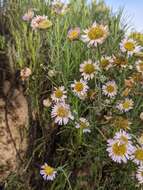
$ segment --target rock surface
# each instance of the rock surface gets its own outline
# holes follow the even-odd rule
[[[8,176],[10,174],[17,171],[20,167],[25,155],[27,148],[27,137],[28,119],[29,121],[28,114],[28,106],[27,101],[23,94],[22,90],[18,89],[14,88],[16,89],[12,89],[13,93],[8,102],[5,98],[0,98],[0,182],[4,182],[4,181]],[[4,94],[7,96],[8,91],[10,91],[10,82],[6,81],[4,87]]]

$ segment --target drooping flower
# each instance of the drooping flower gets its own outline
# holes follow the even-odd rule
[[[63,86],[56,88],[55,89],[51,96],[51,99],[56,102],[61,102],[65,101],[66,97],[67,99],[67,94],[66,96],[67,92],[65,91],[65,87]]]
[[[25,67],[25,68],[20,71],[20,76],[23,81],[27,80],[32,73],[30,68]]]
[[[122,52],[127,52],[128,55],[131,56],[135,53],[136,53],[140,52],[141,48],[141,47],[137,45],[136,41],[135,41],[132,39],[125,38],[125,40],[124,38],[120,44],[120,48]]]
[[[93,63],[91,59],[87,60],[89,61],[83,61],[85,62],[81,64],[80,67],[80,72],[81,72],[83,77],[84,77],[85,80],[89,80],[94,78],[95,74],[99,69],[99,65],[98,67],[97,63]]]
[[[131,160],[138,165],[143,165],[143,147],[134,147],[134,150],[133,148],[132,153]]]
[[[54,170],[56,169],[50,166],[46,163],[45,164],[41,166],[41,168],[40,173],[44,180],[48,180],[53,181],[55,179],[57,172],[58,171]]]
[[[70,106],[67,104],[63,102],[62,103],[58,103],[53,106],[52,108],[52,112],[51,114],[52,118],[56,119],[55,120],[55,124],[56,123],[60,125],[64,125],[62,124],[66,125],[69,121],[71,118],[73,121],[73,117],[70,110]]]
[[[34,16],[34,11],[31,9],[30,9],[23,15],[22,19],[25,21],[30,21]]]
[[[109,154],[109,155],[114,162],[120,163],[124,162],[122,163],[127,163],[127,162],[129,159],[132,152],[132,147],[128,146],[129,145],[125,143],[121,143],[120,140],[110,139],[106,142],[108,142],[107,147],[107,151]]]
[[[108,56],[104,57],[102,57],[100,63],[100,67],[104,70],[109,70],[112,66],[113,68],[113,58],[112,58]]]
[[[83,133],[90,133],[91,131],[89,127],[90,125],[88,121],[84,118],[82,117],[83,118],[79,118],[79,122],[75,124],[77,125],[75,127],[79,129],[82,129]]]
[[[103,89],[103,94],[107,96],[112,98],[113,97],[117,95],[117,86],[115,82],[116,81],[111,81],[107,82],[104,86],[103,84],[102,91]]]
[[[79,38],[80,34],[80,28],[78,27],[74,28],[72,28],[68,31],[67,38],[72,41],[75,40],[77,40]]]
[[[128,65],[128,59],[125,57],[121,55],[115,56],[114,54],[113,59],[113,65],[117,67],[124,68],[126,68]]]
[[[52,26],[52,22],[49,20],[48,20],[47,16],[43,15],[43,16],[38,15],[34,17],[31,22],[31,26],[34,30],[39,29],[47,29],[51,27]]]
[[[132,108],[133,110],[133,107],[134,103],[132,99],[126,98],[126,99],[117,104],[117,108],[122,112],[127,112],[131,110]]]
[[[137,179],[139,184],[143,184],[143,166],[139,166],[136,173],[136,179]]]
[[[71,85],[71,87],[73,91],[75,94],[76,95],[80,98],[83,99],[86,97],[87,93],[87,92],[89,88],[87,84],[87,82],[82,79],[79,80],[81,81],[76,81],[75,79],[74,84]]]
[[[81,37],[82,41],[88,44],[88,46],[98,46],[96,45],[101,44],[105,41],[109,34],[108,27],[100,24],[97,24],[95,21],[92,26],[82,32],[84,33]]]
[[[139,73],[143,74],[143,61],[140,60],[136,62],[136,68]]]

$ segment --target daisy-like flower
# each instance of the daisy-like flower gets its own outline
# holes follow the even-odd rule
[[[73,121],[73,117],[70,110],[70,107],[67,103],[66,105],[63,101],[63,103],[58,103],[53,106],[51,115],[53,119],[54,118],[55,119],[55,123],[59,124],[60,125],[64,125],[62,124],[66,125],[69,121],[69,119],[72,119]]]
[[[140,114],[140,118],[143,122],[143,112],[141,112]]]
[[[136,41],[135,41],[132,39],[125,38],[125,40],[124,38],[120,44],[120,48],[122,52],[127,52],[128,55],[131,56],[135,53],[136,53],[140,52],[141,48],[141,47],[137,45]]]
[[[41,168],[40,173],[44,180],[48,180],[53,181],[56,176],[57,172],[58,171],[54,170],[56,169],[50,166],[46,163],[45,164],[41,166]]]
[[[25,67],[25,68],[20,71],[20,76],[23,81],[27,80],[32,73],[30,68]]]
[[[136,62],[136,67],[137,71],[141,73],[142,75],[143,73],[143,61],[140,60]]]
[[[77,40],[79,38],[80,34],[80,28],[78,27],[74,28],[73,28],[68,31],[67,38],[72,41],[75,40]]]
[[[87,84],[87,82],[82,79],[79,80],[81,81],[76,81],[75,79],[74,84],[71,85],[71,87],[73,91],[79,98],[83,99],[85,96],[86,98],[87,92],[89,88]]]
[[[139,184],[143,184],[143,166],[139,166],[139,168],[137,170],[136,175],[136,179],[137,179]]]
[[[122,163],[127,163],[127,160],[129,160],[132,150],[132,147],[128,146],[129,145],[125,143],[121,143],[119,140],[111,139],[110,139],[106,142],[108,142],[107,147],[107,151],[109,154],[109,155],[114,162],[120,163],[124,162]]]
[[[130,134],[123,130],[119,130],[121,131],[115,133],[114,139],[117,140],[119,140],[121,144],[127,144],[131,146],[132,146],[131,143],[132,145],[131,141],[131,137]]]
[[[120,102],[120,103],[117,104],[117,108],[122,112],[127,112],[131,110],[132,108],[133,110],[133,107],[134,103],[132,99],[126,98],[125,100]]]
[[[83,31],[84,33],[81,37],[82,41],[88,44],[88,46],[98,46],[96,45],[101,44],[105,41],[109,34],[108,29],[108,27],[100,24],[97,24],[95,21],[92,26],[89,28]]]
[[[111,81],[107,82],[104,86],[103,84],[102,91],[103,89],[103,94],[107,96],[112,98],[113,97],[117,95],[117,86],[115,82],[116,81]]]
[[[113,68],[113,59],[111,57],[107,56],[106,57],[102,57],[100,63],[100,67],[104,70],[109,70],[112,66]]]
[[[31,9],[30,9],[23,15],[22,19],[25,21],[30,21],[34,16],[34,11]]]
[[[87,60],[89,61],[83,61],[85,62],[81,64],[80,67],[80,72],[81,72],[83,77],[84,77],[85,80],[89,80],[94,78],[95,74],[99,69],[99,65],[98,67],[97,63],[93,63],[91,59]]]
[[[114,54],[113,56],[113,64],[117,67],[126,68],[128,65],[128,59],[125,57],[121,55],[115,56]]]
[[[66,93],[68,92],[65,91],[65,87],[63,86],[56,88],[55,89],[52,95],[51,94],[51,99],[56,102],[61,102],[65,101],[65,100],[67,97]]]
[[[51,27],[52,26],[52,22],[49,20],[48,20],[47,16],[43,15],[43,16],[38,15],[34,17],[31,22],[31,26],[34,30],[39,29],[46,29]]]
[[[134,150],[133,148],[132,153],[131,160],[138,165],[143,165],[143,147],[134,147]]]
[[[79,122],[75,124],[77,125],[75,127],[79,129],[82,129],[83,133],[90,133],[91,131],[89,127],[90,125],[88,121],[84,118],[79,118]]]

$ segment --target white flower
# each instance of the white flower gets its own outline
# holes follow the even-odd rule
[[[49,180],[53,181],[56,176],[57,172],[57,171],[46,163],[42,166],[41,167],[40,173],[44,179],[45,180]]]
[[[31,22],[31,26],[34,30],[37,29],[44,29],[48,28],[52,26],[52,22],[49,20],[48,20],[47,16],[43,15],[43,16],[38,15],[34,17]]]
[[[88,61],[84,61],[84,63],[80,65],[80,72],[82,73],[82,77],[83,76],[85,80],[89,80],[94,78],[95,74],[99,69],[99,65],[98,67],[97,63],[93,63],[92,60],[89,59]]]
[[[140,114],[140,118],[143,122],[143,112],[141,112]]]
[[[127,112],[131,110],[132,108],[133,110],[133,107],[134,103],[132,99],[126,98],[125,100],[120,102],[120,103],[117,104],[117,108],[122,112]]]
[[[82,41],[89,44],[87,45],[89,46],[98,46],[96,45],[101,44],[105,41],[109,34],[108,29],[108,27],[100,24],[97,24],[95,21],[92,26],[89,28],[85,30],[84,29],[84,33],[81,37]]]
[[[61,102],[65,101],[65,100],[67,97],[66,93],[68,92],[65,91],[65,87],[63,86],[56,88],[55,89],[52,95],[51,94],[51,99],[56,102]]]
[[[72,41],[75,40],[77,40],[79,38],[80,34],[80,28],[78,27],[73,28],[69,29],[67,36],[68,39]]]
[[[115,82],[116,81],[111,81],[107,82],[104,86],[103,84],[102,91],[103,89],[103,94],[107,96],[112,98],[113,97],[117,95],[117,86]]]
[[[128,161],[132,152],[132,147],[128,146],[129,145],[125,143],[121,143],[119,140],[111,139],[110,139],[106,142],[108,142],[107,146],[107,150],[109,154],[109,155],[114,162],[120,163],[124,162],[122,163],[127,163],[127,159]]]
[[[140,60],[136,62],[136,67],[137,71],[141,73],[142,75],[143,73],[143,61]]]
[[[90,133],[91,131],[89,128],[90,125],[88,121],[84,118],[79,118],[79,122],[75,124],[77,125],[74,127],[81,129],[82,129],[83,133],[88,133],[86,132]]]
[[[69,121],[69,119],[73,119],[73,117],[70,110],[70,107],[67,103],[66,105],[63,101],[63,103],[58,103],[53,106],[51,115],[54,119],[55,117],[55,123],[58,123],[60,125],[64,125],[62,124],[66,125]]]
[[[119,130],[121,131],[115,133],[114,139],[117,140],[119,140],[119,143],[123,144],[127,144],[129,146],[127,147],[131,147],[129,148],[133,150],[132,141],[131,143],[131,138],[130,134],[123,130]]]
[[[73,91],[79,98],[83,99],[87,94],[87,92],[89,88],[87,85],[87,82],[82,79],[79,80],[81,81],[76,81],[75,79],[74,84],[71,85],[71,87]]]
[[[136,41],[135,41],[132,39],[125,38],[125,40],[124,38],[120,44],[120,48],[122,52],[127,52],[128,56],[131,56],[135,53],[137,53],[141,51],[141,47],[137,45]]]
[[[64,15],[69,9],[69,5],[64,3],[64,0],[63,2],[59,0],[55,0],[51,2],[53,3],[52,4],[51,3],[53,12],[59,15]]]
[[[139,184],[143,184],[143,166],[139,166],[139,168],[138,168],[136,173],[136,177],[139,183]]]
[[[132,153],[131,160],[138,165],[143,165],[143,147],[134,147],[132,151]]]
[[[112,66],[113,68],[113,58],[112,58],[108,56],[104,57],[102,57],[100,63],[100,67],[105,70],[109,70]]]

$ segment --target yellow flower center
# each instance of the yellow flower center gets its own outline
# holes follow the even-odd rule
[[[58,88],[55,92],[55,97],[57,98],[61,98],[63,95],[63,91],[59,89]]]
[[[84,88],[84,86],[81,82],[77,82],[75,85],[75,87],[74,87],[77,92],[81,92]]]
[[[104,30],[99,26],[95,26],[97,27],[93,27],[89,30],[88,35],[89,39],[92,40],[96,40],[102,38],[104,35]]]
[[[88,127],[87,126],[84,122],[80,122],[80,128],[84,129]]]
[[[139,67],[142,72],[143,72],[143,62],[141,62],[140,64],[139,62]]]
[[[134,43],[130,42],[126,42],[124,45],[124,48],[129,51],[133,51],[135,48],[135,47]]]
[[[46,29],[51,27],[52,26],[52,22],[49,20],[41,20],[40,22],[39,20],[38,27],[40,29]]]
[[[64,118],[64,117],[68,117],[69,111],[69,110],[62,106],[58,108],[57,112],[57,116]]]
[[[68,38],[71,40],[77,39],[79,34],[78,31],[74,30],[73,30],[69,33]]]
[[[114,92],[115,90],[114,86],[110,85],[109,84],[106,88],[107,92],[110,93]]]
[[[109,61],[107,59],[103,59],[102,61],[101,59],[101,65],[104,69],[105,68],[109,65]]]
[[[124,109],[128,109],[132,106],[131,105],[130,101],[126,100],[122,105]]]
[[[51,167],[47,165],[47,166],[44,167],[44,171],[46,175],[52,175],[54,171],[54,168]]]
[[[124,156],[126,154],[127,150],[127,148],[125,144],[119,144],[118,142],[116,143],[112,146],[113,152],[115,155],[120,156]]]
[[[86,74],[90,74],[94,73],[95,69],[94,65],[92,64],[86,64],[84,67],[84,71]]]
[[[137,149],[134,154],[135,158],[138,160],[143,161],[143,149]]]

